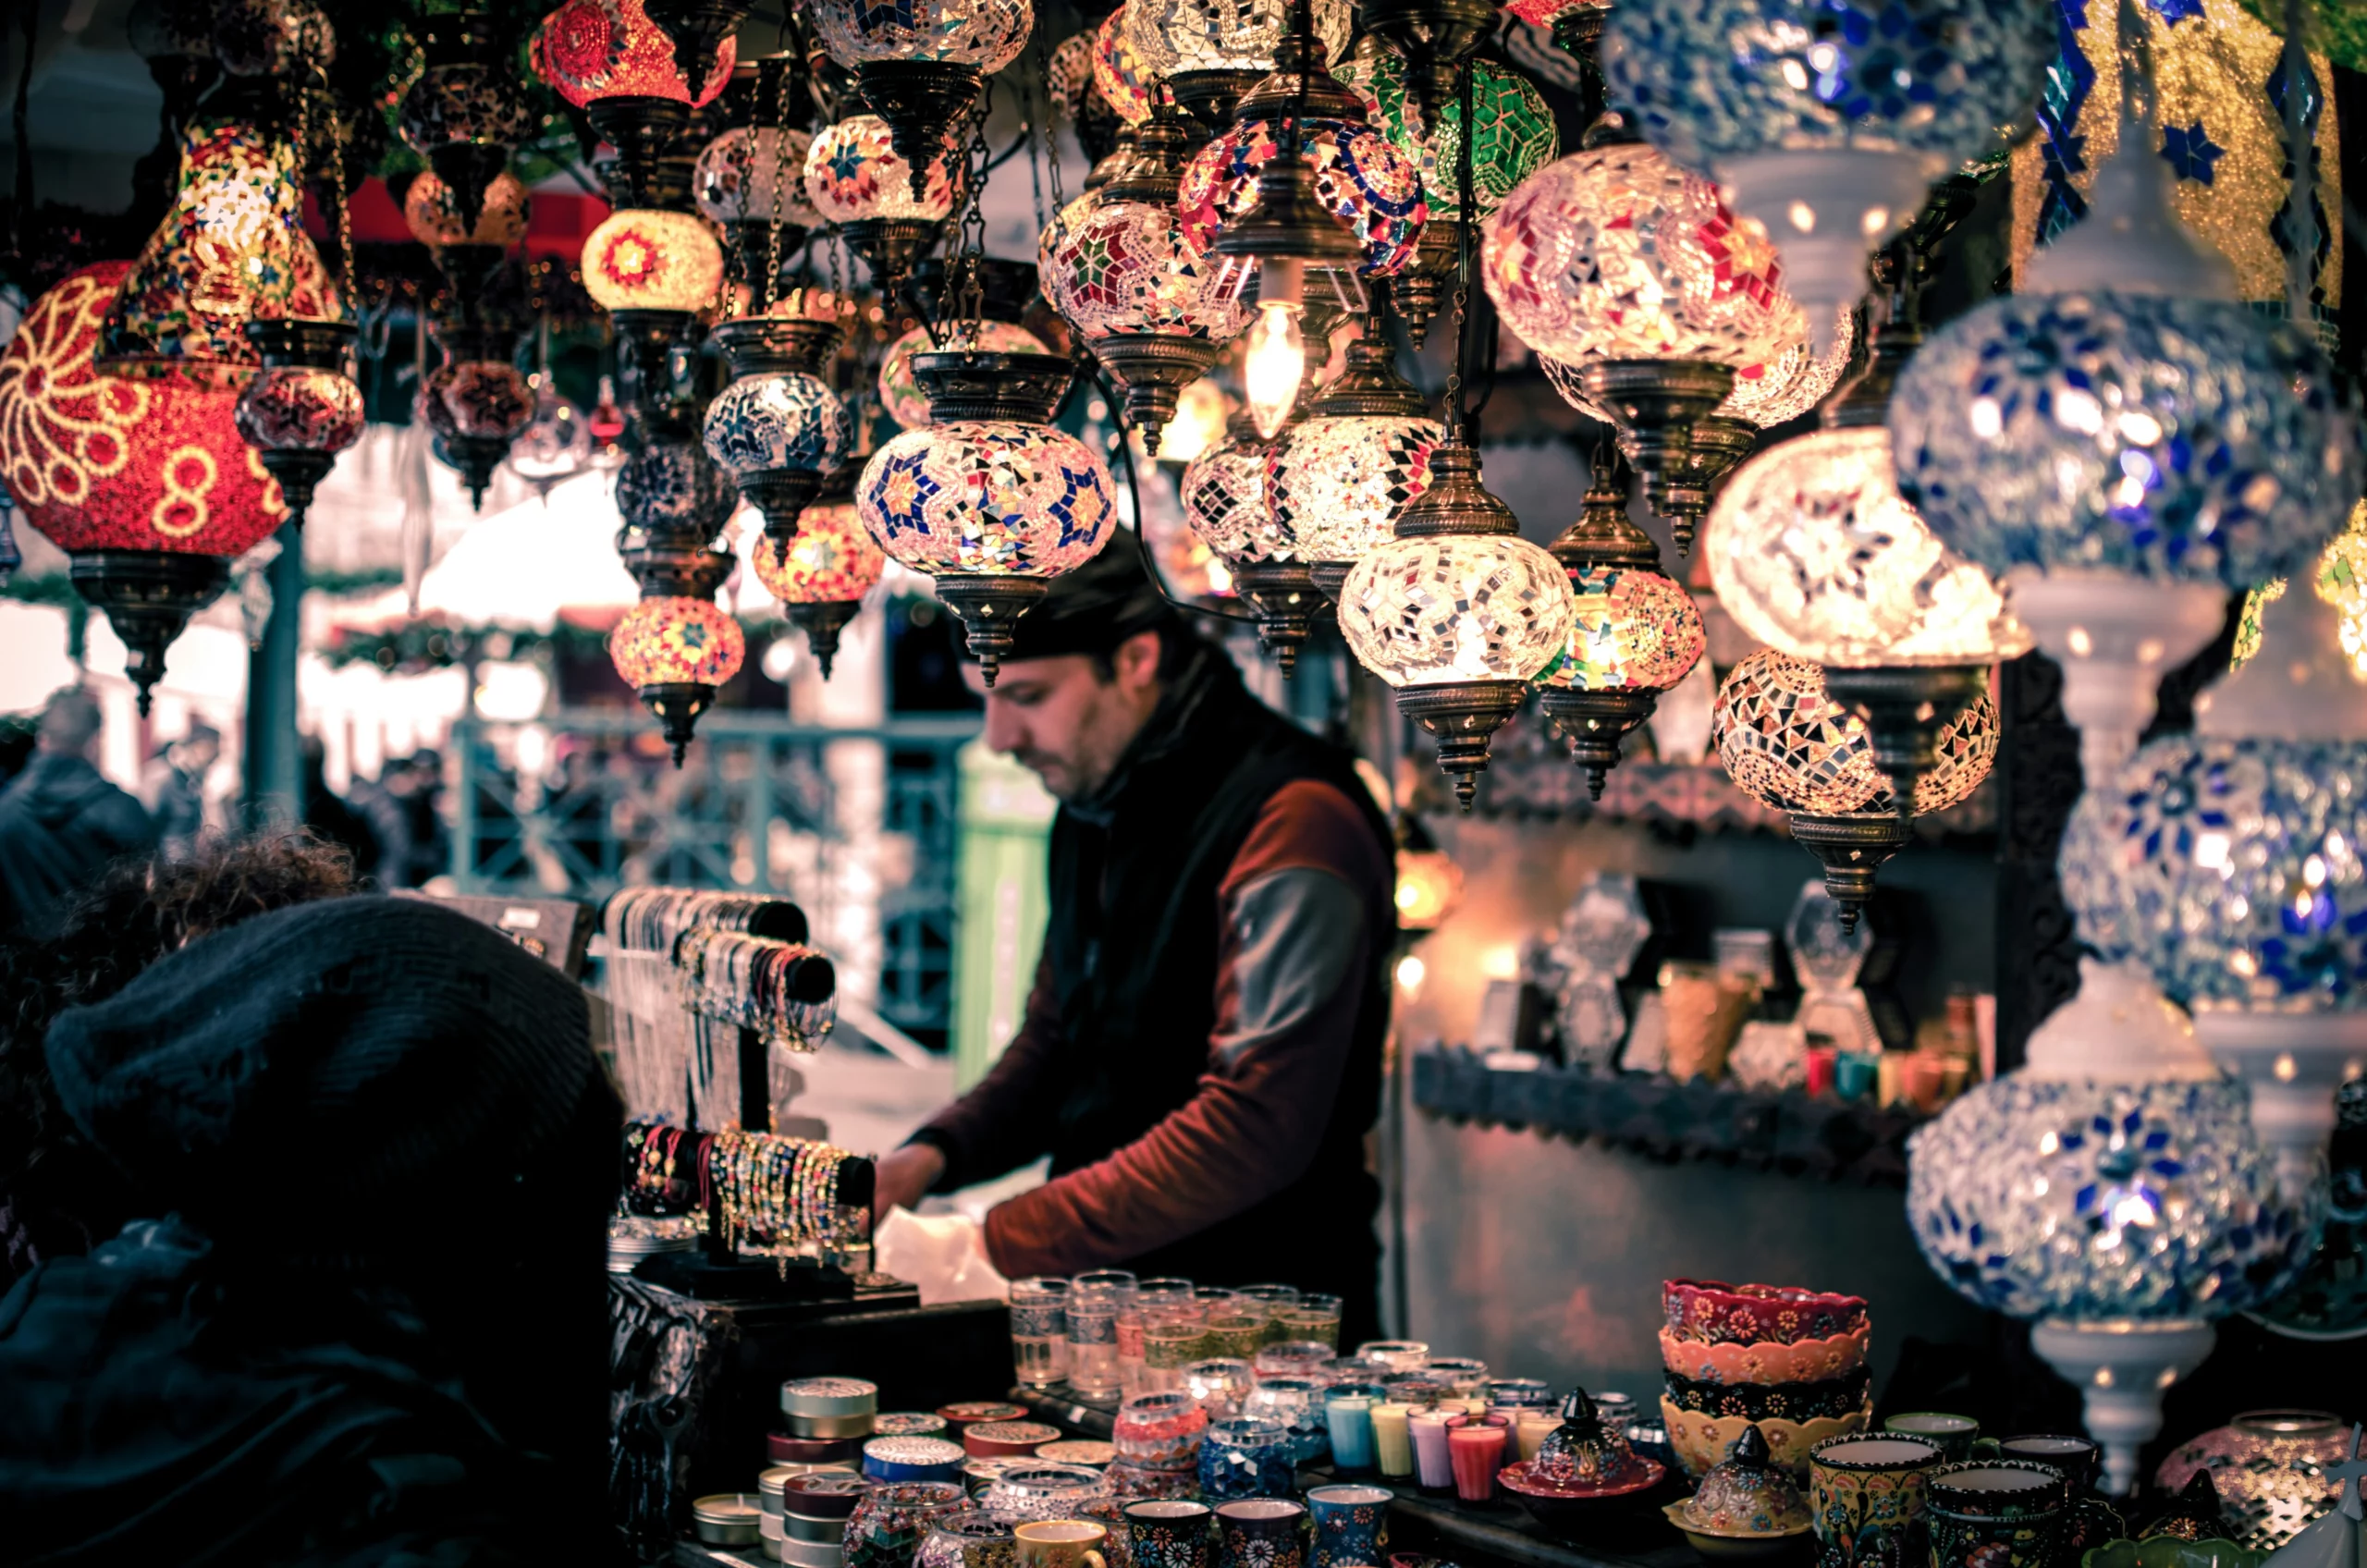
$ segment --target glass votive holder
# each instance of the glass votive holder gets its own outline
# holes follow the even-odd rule
[[[1259,1317],[1265,1324],[1264,1336],[1266,1342],[1276,1342],[1291,1336],[1278,1320],[1280,1314],[1299,1305],[1303,1293],[1294,1286],[1268,1283],[1243,1286],[1238,1291],[1247,1315]]]
[[[1140,1467],[1171,1471],[1189,1469],[1196,1465],[1198,1451],[1211,1421],[1198,1403],[1183,1392],[1163,1392],[1132,1397],[1122,1405],[1113,1421],[1112,1439],[1117,1459]]]
[[[1243,1417],[1281,1421],[1292,1433],[1294,1459],[1303,1464],[1320,1458],[1328,1450],[1328,1429],[1322,1389],[1308,1378],[1261,1378],[1242,1402]]]
[[[1128,1305],[1120,1310],[1116,1318],[1116,1341],[1120,1380],[1122,1391],[1129,1395],[1141,1392],[1146,1365],[1146,1348],[1144,1335],[1146,1314],[1138,1305]]]
[[[1489,1368],[1483,1361],[1466,1357],[1437,1357],[1433,1356],[1424,1369],[1426,1375],[1447,1385],[1453,1392],[1459,1394],[1483,1393],[1489,1378]]]
[[[1375,1378],[1376,1369],[1371,1364],[1355,1356],[1335,1356],[1314,1370],[1310,1375],[1327,1382],[1368,1381]]]
[[[1519,1411],[1512,1426],[1518,1459],[1523,1462],[1535,1461],[1547,1435],[1557,1429],[1561,1424],[1559,1415],[1527,1407],[1513,1407]]]
[[[1122,1299],[1131,1297],[1136,1290],[1136,1278],[1132,1271],[1121,1269],[1105,1269],[1084,1272],[1072,1277],[1071,1283],[1073,1292],[1083,1293],[1106,1292]]]
[[[1430,1405],[1441,1400],[1462,1397],[1447,1384],[1426,1371],[1419,1373],[1393,1373],[1385,1375],[1379,1380],[1390,1398],[1413,1405]]]
[[[1326,1310],[1313,1308],[1303,1303],[1299,1305],[1284,1308],[1275,1316],[1275,1322],[1282,1338],[1288,1341],[1318,1342],[1325,1346],[1327,1355],[1336,1354],[1339,1340],[1341,1315],[1336,1307]]]
[[[1486,1384],[1484,1391],[1488,1403],[1554,1408],[1558,1406],[1550,1385],[1541,1379],[1527,1378],[1491,1378]]]
[[[1423,1370],[1429,1363],[1429,1345],[1417,1341],[1373,1341],[1360,1344],[1355,1353],[1357,1357],[1387,1371],[1397,1372],[1416,1372]]]
[[[1413,1449],[1417,1483],[1429,1491],[1451,1490],[1453,1483],[1449,1439],[1452,1429],[1466,1419],[1460,1413],[1436,1410],[1412,1413],[1408,1418],[1409,1440]]]
[[[1262,1380],[1265,1377],[1314,1378],[1331,1357],[1331,1348],[1316,1341],[1285,1341],[1261,1346],[1252,1358],[1254,1370]]]
[[[1392,1401],[1382,1401],[1372,1405],[1370,1415],[1373,1431],[1376,1466],[1382,1477],[1395,1479],[1413,1477],[1416,1468],[1410,1436],[1410,1423],[1414,1407]]]
[[[1212,1503],[1252,1498],[1286,1498],[1292,1495],[1296,1476],[1290,1434],[1281,1423],[1264,1420],[1233,1419],[1212,1422],[1199,1452],[1200,1485],[1206,1500]]]
[[[1376,1469],[1377,1464],[1371,1413],[1378,1401],[1366,1393],[1334,1395],[1326,1400],[1326,1419],[1334,1471],[1343,1475],[1367,1474]]]
[[[1147,1315],[1142,1328],[1146,1378],[1160,1372],[1174,1373],[1200,1358],[1202,1329],[1196,1321],[1166,1315]]]
[[[1022,1384],[1041,1388],[1062,1380],[1068,1366],[1065,1305],[1070,1285],[1066,1279],[1030,1276],[1012,1282],[1010,1307],[1014,1366]]]
[[[1456,1496],[1463,1501],[1475,1504],[1491,1501],[1496,1489],[1498,1473],[1504,1467],[1506,1427],[1490,1417],[1456,1427],[1448,1432],[1451,1468]]]
[[[1067,1377],[1071,1390],[1085,1398],[1100,1398],[1117,1395],[1122,1388],[1116,1325],[1120,1304],[1115,1293],[1103,1288],[1088,1292],[1077,1289],[1073,1282],[1065,1310],[1069,1363]]]
[[[1224,1315],[1238,1308],[1240,1299],[1237,1292],[1228,1288],[1207,1286],[1196,1286],[1192,1292],[1193,1301],[1199,1307],[1203,1321],[1208,1317]]]
[[[1247,1360],[1254,1356],[1264,1341],[1265,1324],[1263,1318],[1245,1312],[1234,1311],[1209,1317],[1203,1324],[1204,1347],[1208,1356]]]
[[[1193,1302],[1195,1287],[1191,1280],[1178,1277],[1157,1277],[1150,1279],[1138,1280],[1135,1287],[1135,1300],[1146,1308],[1170,1308],[1179,1305],[1187,1305]]]
[[[1239,1416],[1243,1402],[1256,1384],[1249,1364],[1239,1358],[1200,1358],[1180,1368],[1184,1390],[1206,1409],[1213,1421]]]

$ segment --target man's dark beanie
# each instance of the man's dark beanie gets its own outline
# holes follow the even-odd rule
[[[618,1106],[589,1043],[586,998],[575,984],[478,922],[423,900],[355,896],[278,911],[207,937],[160,961],[110,999],[60,1014],[43,1042],[60,1102],[82,1134],[122,1167],[143,1195],[218,1236],[266,1232],[294,1250],[333,1252],[390,1241],[419,1226],[468,1227],[484,1200],[522,1197],[549,1153],[585,1148],[587,1120],[606,1123],[612,1180]],[[583,1159],[569,1153],[571,1186]]]
[[[1184,626],[1184,618],[1159,593],[1144,561],[1141,547],[1132,533],[1119,529],[1098,554],[1077,569],[1052,579],[1047,595],[1018,619],[1013,627],[1014,645],[1003,657],[1005,662],[1073,655],[1107,655],[1141,631]]]

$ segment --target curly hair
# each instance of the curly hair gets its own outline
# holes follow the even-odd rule
[[[55,936],[44,940],[0,938],[0,1209],[14,1208],[19,1229],[33,1222],[26,1208],[56,1208],[49,1231],[80,1219],[100,1239],[112,1232],[103,1212],[122,1195],[57,1106],[42,1040],[57,1013],[114,996],[156,960],[210,933],[279,909],[359,891],[350,852],[304,830],[208,839],[188,857],[120,862],[72,901]],[[0,1256],[0,1285],[8,1276],[22,1257]],[[26,1179],[43,1163],[50,1166],[32,1193]],[[0,1235],[0,1251],[19,1251],[18,1237]]]

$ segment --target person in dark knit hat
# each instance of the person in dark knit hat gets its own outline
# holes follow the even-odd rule
[[[334,1564],[603,1562],[615,1550],[605,1520],[606,1411],[605,1219],[614,1201],[621,1109],[589,1045],[586,1000],[578,986],[484,926],[427,901],[360,896],[280,911],[190,943],[104,1001],[61,1013],[44,1038],[57,1100],[80,1134],[156,1207],[91,1255],[45,1261],[0,1301],[0,1513],[12,1563]]]
[[[1001,1175],[1049,1154],[1051,1181],[990,1210],[983,1229],[990,1260],[1009,1277],[1119,1267],[1224,1285],[1278,1281],[1343,1297],[1343,1343],[1378,1334],[1378,1188],[1363,1148],[1377,1114],[1394,918],[1392,839],[1348,753],[1307,733],[1249,694],[1227,655],[1200,637],[1158,591],[1133,537],[1122,533],[1014,623],[1015,644],[986,698],[986,742],[1029,767],[1061,802],[1049,844],[1049,919],[1035,983],[1019,1033],[987,1078],[879,1165],[880,1208]]]

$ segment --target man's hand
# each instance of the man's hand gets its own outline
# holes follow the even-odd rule
[[[914,1209],[944,1172],[946,1162],[943,1152],[930,1145],[907,1145],[878,1159],[876,1170],[876,1188],[873,1212],[875,1227],[896,1206]]]

